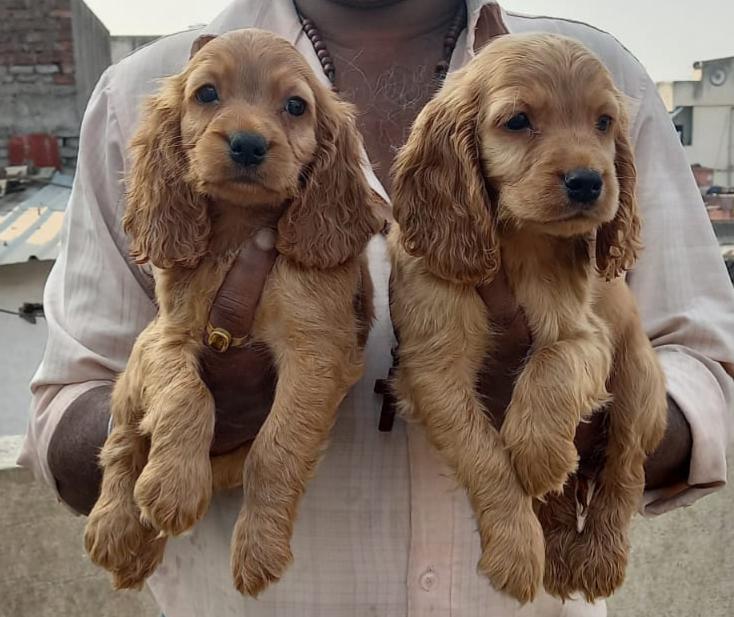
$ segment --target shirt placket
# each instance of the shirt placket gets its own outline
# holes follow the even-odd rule
[[[438,454],[427,441],[423,428],[416,424],[408,424],[408,437],[411,490],[411,528],[407,580],[407,613],[409,617],[422,617],[427,615],[447,617],[451,614],[451,586],[453,546],[454,511],[452,494],[457,488],[452,475],[439,458]]]

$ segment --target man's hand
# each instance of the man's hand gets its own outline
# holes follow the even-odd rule
[[[271,408],[275,391],[276,375],[269,349],[254,347],[239,348],[231,347],[221,354],[206,346],[202,356],[202,377],[214,396],[216,407],[215,433],[212,448],[212,454],[220,454],[232,451],[255,437]],[[233,337],[243,337],[250,333],[258,303],[266,280],[277,256],[274,246],[274,236],[270,230],[261,230],[254,239],[243,248],[226,277],[216,297],[210,315],[210,323],[215,327],[225,328]]]
[[[215,436],[211,452],[218,454],[233,450],[255,437],[270,408],[273,399],[275,376],[270,356],[266,350],[248,349],[231,349],[219,354],[207,348],[202,357],[202,376],[214,395],[216,404]],[[111,385],[89,390],[73,402],[63,415],[49,443],[48,462],[62,499],[76,511],[87,515],[96,501],[101,481],[101,470],[98,464],[99,451],[107,438]],[[272,232],[263,230],[243,248],[219,291],[210,316],[213,325],[225,328],[236,337],[249,333],[262,290],[276,257]]]

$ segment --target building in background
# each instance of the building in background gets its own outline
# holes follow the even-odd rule
[[[694,80],[659,83],[658,89],[671,115],[691,165],[698,167],[697,180],[704,192],[713,186],[722,187],[724,191],[734,190],[734,56],[697,62],[693,65],[696,72]],[[707,186],[700,183],[705,179],[711,183]]]
[[[0,6],[0,166],[8,165],[8,139],[14,135],[36,133],[49,133],[59,140],[61,160],[64,167],[70,169],[75,166],[81,118],[91,92],[100,75],[110,63],[109,31],[81,0],[4,0]]]

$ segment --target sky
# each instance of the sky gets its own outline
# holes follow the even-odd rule
[[[691,78],[693,61],[734,55],[734,0],[601,0],[504,0],[500,2],[506,10],[530,14],[570,18],[588,23],[613,34],[642,62],[655,81],[667,81]],[[208,23],[231,0],[92,0],[85,1],[113,34],[166,34],[182,30],[194,24]]]

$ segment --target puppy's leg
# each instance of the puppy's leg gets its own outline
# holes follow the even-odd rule
[[[463,373],[456,362],[448,361],[444,364],[434,362],[430,373],[417,374],[410,367],[410,360],[401,354],[401,365],[398,370],[396,387],[402,403],[410,409],[410,413],[423,422],[432,443],[455,471],[457,479],[467,491],[477,519],[482,551],[479,568],[498,590],[508,593],[523,603],[533,599],[542,580],[544,547],[541,527],[533,511],[531,499],[518,484],[498,434],[492,426],[476,397],[472,375]]]
[[[266,286],[256,320],[255,331],[262,332],[274,352],[278,370],[278,381],[272,409],[251,447],[243,470],[244,504],[235,528],[232,544],[231,563],[236,589],[254,597],[269,584],[278,580],[292,560],[290,541],[298,504],[325,446],[339,406],[350,387],[362,374],[362,358],[358,350],[358,327],[352,300],[358,282],[356,263],[325,273],[292,269],[285,261],[278,261]]]
[[[509,451],[520,481],[530,496],[539,497],[551,491],[561,492],[569,474],[577,468],[578,456],[573,441],[578,423],[609,399],[605,384],[611,365],[611,347],[606,327],[599,322],[597,327],[565,339],[543,345],[533,351],[517,382],[501,431],[502,438]]]
[[[166,335],[155,346],[155,362],[147,366],[151,374],[146,376],[146,413],[140,424],[141,434],[149,436],[151,445],[147,462],[135,485],[134,496],[141,513],[142,520],[167,535],[175,536],[191,528],[206,513],[212,493],[212,474],[209,452],[213,436],[215,412],[213,397],[201,379],[197,360],[199,346],[191,340],[174,340]]]
[[[232,257],[225,260],[202,261],[195,269],[174,268],[154,271],[156,278],[156,294],[160,306],[157,326],[146,353],[144,404],[145,414],[140,423],[140,433],[151,438],[148,460],[135,486],[134,496],[141,512],[141,518],[166,535],[177,535],[191,528],[203,515],[208,507],[212,491],[212,471],[209,453],[213,436],[215,409],[213,397],[200,377],[199,360],[211,304],[232,261]]]
[[[611,595],[623,582],[628,558],[629,545],[628,532],[631,519],[639,507],[644,487],[644,464],[646,457],[656,448],[663,436],[667,417],[667,402],[664,378],[655,354],[640,326],[637,322],[620,342],[615,360],[615,369],[610,380],[613,402],[608,412],[608,441],[605,464],[600,479],[598,490],[591,500],[585,527],[569,548],[570,567],[575,574],[574,586],[590,600]]]
[[[103,477],[100,495],[88,518],[84,539],[85,547],[93,562],[113,573],[113,581],[116,588],[139,588],[143,582],[155,569],[162,559],[165,546],[165,538],[159,538],[157,531],[141,523],[139,510],[133,499],[133,493],[135,482],[147,460],[148,444],[138,431],[138,423],[142,414],[140,395],[140,367],[141,345],[136,345],[126,371],[120,377],[114,388],[111,400],[111,410],[114,427],[101,452],[100,461],[103,471]]]
[[[455,472],[458,481],[467,491],[477,519],[482,551],[479,568],[497,588],[525,603],[534,597],[542,580],[544,551],[541,527],[533,511],[531,498],[525,494],[518,482],[505,449],[477,397],[476,390],[477,375],[489,346],[488,321],[483,303],[474,289],[451,285],[427,275],[412,259],[394,268],[394,281],[391,301],[393,320],[400,334],[400,361],[396,381],[397,394],[404,413],[409,414],[426,426],[428,437]]]
[[[569,599],[576,590],[576,574],[573,569],[574,565],[570,558],[572,548],[578,540],[576,500],[576,483],[573,479],[565,485],[562,493],[549,493],[539,505],[538,517],[543,528],[546,549],[545,560],[544,586],[547,592],[564,600]]]

